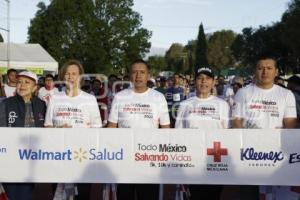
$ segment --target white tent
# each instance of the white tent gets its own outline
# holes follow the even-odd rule
[[[38,74],[42,74],[49,73],[56,74],[58,71],[58,63],[41,45],[37,44],[20,44],[10,43],[10,48],[9,68],[13,68],[19,70],[26,70],[33,71]],[[0,71],[5,72],[7,68],[8,64],[7,57],[7,43],[0,43]]]

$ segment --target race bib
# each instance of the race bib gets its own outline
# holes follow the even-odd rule
[[[176,93],[178,94],[173,94],[173,101],[175,102],[180,101],[180,93]]]

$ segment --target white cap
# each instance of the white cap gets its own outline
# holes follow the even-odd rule
[[[27,71],[23,71],[19,73],[18,72],[17,78],[22,77],[26,77],[34,81],[35,81],[36,85],[38,83],[38,79],[36,74],[32,72]]]

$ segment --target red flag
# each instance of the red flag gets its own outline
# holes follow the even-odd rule
[[[8,198],[3,187],[1,183],[0,184],[0,200],[8,200]]]

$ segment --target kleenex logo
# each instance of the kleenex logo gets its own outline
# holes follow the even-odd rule
[[[242,161],[247,160],[264,161],[273,161],[273,163],[275,163],[284,159],[283,153],[281,151],[279,152],[272,152],[274,151],[267,152],[256,152],[254,148],[249,148],[243,149],[242,147],[241,152],[241,159]]]

